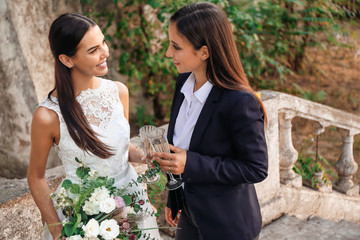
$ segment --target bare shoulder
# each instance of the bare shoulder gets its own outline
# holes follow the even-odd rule
[[[128,89],[126,85],[118,81],[114,81],[114,82],[117,86],[119,91],[119,96],[121,97],[128,96],[129,94],[129,93]]]
[[[35,111],[33,115],[32,124],[33,127],[39,127],[44,128],[44,130],[48,129],[49,130],[53,129],[55,127],[59,126],[59,119],[57,113],[47,108],[40,106]]]

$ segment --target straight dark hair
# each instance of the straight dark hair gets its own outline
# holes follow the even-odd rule
[[[177,31],[186,38],[191,43],[195,50],[199,50],[202,46],[207,46],[209,53],[208,63],[206,70],[206,74],[209,81],[217,87],[233,90],[239,90],[248,92],[258,99],[265,117],[265,122],[268,121],[263,103],[251,87],[248,80],[245,75],[230,24],[225,13],[220,8],[213,4],[203,2],[190,4],[180,9],[172,15],[169,22],[176,24]]]
[[[72,13],[67,13],[58,17],[51,25],[48,38],[49,38],[50,47],[55,61],[55,87],[48,95],[48,97],[51,101],[51,94],[56,90],[60,109],[70,135],[78,147],[101,158],[107,158],[113,155],[111,148],[99,140],[96,133],[92,129],[87,120],[78,101],[76,99],[73,80],[71,76],[71,69],[65,66],[59,59],[59,55],[64,54],[69,57],[75,56],[78,45],[88,30],[97,24],[91,19],[83,15]]]

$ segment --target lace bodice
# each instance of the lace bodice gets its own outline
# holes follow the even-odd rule
[[[56,112],[59,118],[60,124],[60,140],[58,145],[54,144],[54,147],[64,166],[66,175],[66,179],[70,179],[73,183],[80,183],[79,179],[76,175],[76,171],[78,164],[75,160],[76,156],[85,164],[92,169],[97,171],[100,176],[107,176],[115,179],[114,186],[120,188],[125,186],[130,182],[137,179],[137,174],[133,167],[128,163],[128,154],[130,139],[130,128],[127,120],[124,115],[124,110],[120,100],[118,88],[115,83],[109,80],[101,79],[100,86],[96,89],[88,89],[81,92],[76,98],[80,104],[85,115],[90,125],[97,134],[99,139],[104,143],[113,149],[115,154],[107,159],[102,159],[91,153],[85,152],[77,146],[71,137],[61,113],[56,97],[46,98],[39,106],[47,108]],[[151,230],[145,230],[144,233],[150,234],[151,238],[160,239],[155,217],[149,215],[137,223],[140,229],[153,229]],[[127,192],[133,192],[142,193],[143,200],[146,200],[144,207],[151,213],[151,207],[147,199],[147,195],[144,193],[142,185],[134,185],[127,188]],[[51,234],[45,226],[42,236],[42,240],[52,240]],[[61,208],[56,211],[61,222],[64,218]],[[140,240],[145,240],[145,237],[141,237]],[[57,190],[59,190],[60,184]]]
[[[85,152],[76,145],[69,133],[59,107],[57,97],[46,98],[40,105],[56,112],[58,115],[60,123],[60,140],[58,145],[54,144],[54,147],[65,168],[66,177],[74,182],[77,182],[76,169],[79,166],[74,157],[78,157],[85,164],[89,167],[98,171],[99,175],[113,177],[117,180],[121,180],[128,167],[128,153],[130,133],[130,128],[127,120],[124,115],[123,107],[119,98],[118,88],[115,83],[109,80],[101,79],[100,86],[96,89],[91,89],[83,90],[76,98],[80,104],[85,115],[90,125],[97,134],[99,139],[104,143],[114,149],[115,155],[107,159],[102,159],[91,153]]]

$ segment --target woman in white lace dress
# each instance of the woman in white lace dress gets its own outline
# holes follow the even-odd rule
[[[109,56],[109,50],[102,32],[93,20],[78,14],[63,14],[52,23],[49,35],[50,46],[55,62],[55,87],[34,113],[31,130],[31,147],[30,162],[28,172],[28,183],[34,199],[41,213],[43,221],[47,226],[43,233],[43,239],[58,239],[61,233],[62,225],[54,224],[62,221],[64,217],[60,210],[56,211],[50,196],[50,191],[45,176],[46,164],[50,148],[54,147],[64,166],[67,178],[76,183],[80,182],[75,172],[79,164],[74,160],[76,156],[85,164],[92,169],[97,170],[100,176],[108,176],[115,179],[115,186],[120,187],[125,186],[130,181],[137,178],[137,174],[128,161],[135,161],[140,162],[142,155],[130,142],[130,130],[128,121],[129,107],[128,89],[124,84],[103,79],[98,77],[106,74],[108,70],[106,61]],[[139,223],[139,228],[157,228],[155,217],[149,216]],[[146,232],[151,234],[151,238],[160,239],[157,229]],[[135,186],[128,191],[142,191],[142,186]],[[151,212],[151,205],[146,201],[145,205]],[[147,200],[145,194],[142,199]]]

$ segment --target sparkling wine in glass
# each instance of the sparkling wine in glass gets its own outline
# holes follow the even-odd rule
[[[165,135],[165,130],[160,128],[158,128],[148,133],[148,138],[150,143],[152,147],[155,152],[161,152],[170,153],[170,150],[169,145],[167,139]],[[175,190],[182,186],[183,182],[180,178],[175,179],[173,175],[170,171],[165,172],[169,175],[169,179],[165,187],[168,190]]]
[[[140,136],[142,150],[144,151],[146,157],[146,161],[148,165],[148,169],[146,171],[145,178],[143,179],[145,183],[149,184],[158,182],[160,178],[159,174],[156,172],[157,170],[151,166],[155,166],[151,163],[151,154],[153,151],[153,149],[149,141],[148,134],[150,132],[158,128],[152,125],[146,125],[142,127],[141,127],[139,131],[139,138]]]

